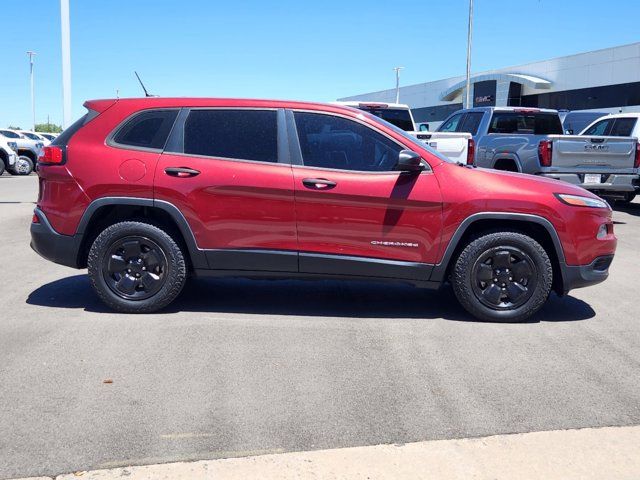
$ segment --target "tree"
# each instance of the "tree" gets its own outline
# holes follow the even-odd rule
[[[47,123],[42,123],[40,124],[36,124],[34,129],[38,132],[49,133],[58,133],[62,132],[62,130],[61,126],[55,124]]]
[[[12,130],[23,130],[20,127],[16,126],[9,125],[7,128],[7,129]]]

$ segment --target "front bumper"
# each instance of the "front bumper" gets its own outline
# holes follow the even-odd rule
[[[38,207],[33,212],[39,218],[39,223],[32,222],[30,229],[31,235],[31,248],[42,257],[55,263],[75,268],[81,268],[78,263],[78,255],[80,247],[80,238],[76,236],[62,235],[55,231],[42,211]]]
[[[634,174],[601,174],[601,183],[584,183],[585,173],[543,173],[539,176],[556,179],[578,186],[591,191],[616,192],[634,192],[638,183],[638,175]]]
[[[607,279],[609,274],[609,268],[615,255],[605,255],[596,258],[594,261],[587,265],[571,266],[564,264],[561,267],[563,282],[563,293],[565,294],[574,289],[586,287],[600,283]]]

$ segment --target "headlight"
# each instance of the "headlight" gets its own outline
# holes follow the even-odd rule
[[[18,151],[18,147],[16,142],[7,142],[7,144],[10,148],[16,152]]]
[[[588,197],[566,194],[555,194],[558,199],[562,202],[568,205],[576,206],[580,207],[603,208],[610,208],[609,204],[605,201],[600,199],[596,199]]]

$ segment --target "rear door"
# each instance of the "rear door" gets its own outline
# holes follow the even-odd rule
[[[284,134],[284,111],[275,109],[227,108],[200,108],[182,111],[177,128],[173,133],[156,169],[154,188],[155,199],[170,202],[182,212],[193,231],[198,247],[205,250],[209,265],[212,269],[296,272],[297,268],[297,244],[294,205],[293,175],[280,134]]]
[[[287,114],[299,141],[294,147],[300,156],[300,164],[294,167],[298,239],[300,251],[299,263],[301,272],[403,278],[427,280],[437,256],[436,246],[441,230],[441,196],[436,178],[428,168],[420,174],[406,174],[394,170],[400,152],[404,147],[391,138],[362,122],[335,114],[295,111]]]

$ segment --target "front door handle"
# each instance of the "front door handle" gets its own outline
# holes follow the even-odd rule
[[[200,171],[186,167],[168,167],[164,170],[167,175],[175,177],[183,178],[197,176],[200,172]]]
[[[338,183],[322,178],[306,178],[302,180],[304,186],[311,189],[322,190],[330,189],[335,187]]]

